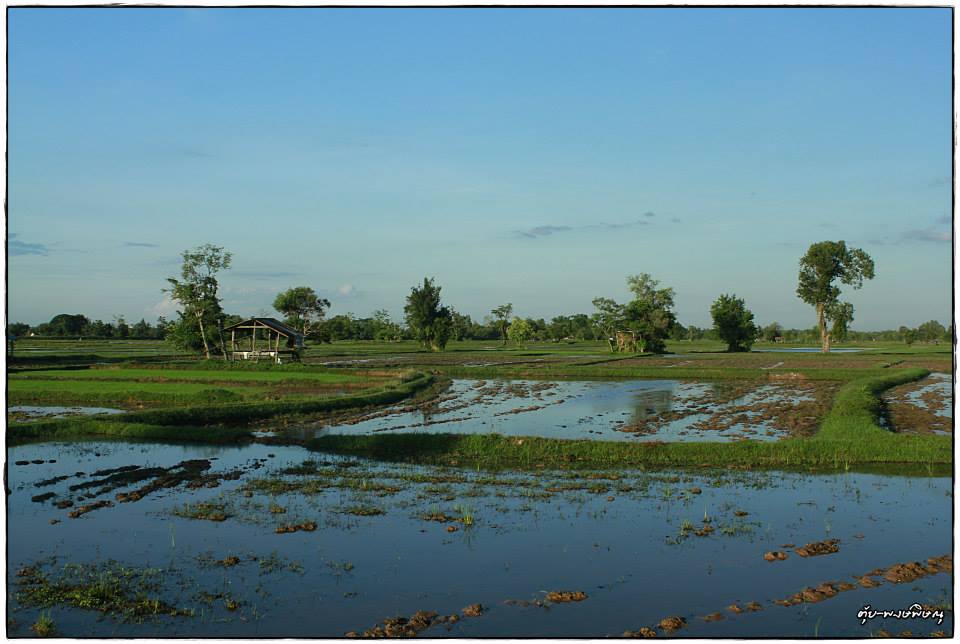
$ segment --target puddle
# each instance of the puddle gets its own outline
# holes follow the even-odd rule
[[[796,433],[812,433],[822,409],[816,408],[832,385],[809,383],[732,383],[706,384],[675,380],[585,381],[472,380],[459,378],[435,403],[414,408],[402,405],[369,414],[342,424],[303,430],[304,438],[333,434],[369,434],[411,432],[488,434],[616,441],[692,441],[775,440]]]
[[[456,469],[382,464],[307,452],[303,448],[255,444],[240,447],[60,442],[8,448],[8,636],[27,637],[41,610],[49,611],[60,637],[343,637],[347,632],[414,631],[425,637],[609,637],[647,629],[687,637],[866,637],[883,629],[926,636],[935,631],[953,632],[952,612],[940,626],[929,620],[874,619],[862,625],[856,615],[867,604],[879,610],[952,603],[952,576],[945,572],[924,572],[927,559],[952,552],[951,479],[850,473],[821,475],[776,472],[587,472],[487,473]],[[130,618],[59,604],[48,608],[27,604],[41,578],[53,587],[83,578],[114,579],[132,602],[141,592],[165,613]],[[192,463],[201,476],[159,487],[135,502],[119,500],[145,485],[143,470],[180,473]],[[837,543],[805,558],[795,550]],[[98,509],[70,518],[70,510],[99,503]],[[791,556],[771,564],[764,555],[775,550]],[[111,476],[111,485],[86,484]],[[54,495],[41,501],[31,500],[42,492]],[[872,573],[870,586],[857,582]],[[72,499],[73,509],[56,506]],[[18,467],[14,461],[43,464]]]
[[[16,405],[7,408],[8,416],[25,420],[32,420],[40,418],[57,418],[81,415],[114,414],[122,414],[124,410],[112,408],[76,406],[38,406]]]

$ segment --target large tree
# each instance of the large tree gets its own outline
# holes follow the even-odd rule
[[[512,303],[508,303],[492,309],[491,313],[494,317],[496,321],[496,325],[500,332],[504,346],[506,345],[508,333],[507,333],[511,315],[513,311],[513,307]]]
[[[291,288],[277,295],[273,304],[274,309],[283,314],[287,324],[299,331],[305,336],[309,335],[314,328],[323,321],[326,310],[330,307],[330,303],[327,299],[319,297],[313,288],[305,286]]]
[[[404,308],[406,322],[412,333],[424,348],[429,348],[434,351],[439,351],[444,348],[450,335],[451,325],[451,311],[446,307],[441,305],[440,298],[441,287],[435,285],[432,278],[425,278],[421,287],[412,287]]]
[[[710,310],[717,336],[723,341],[727,343],[729,352],[736,352],[749,351],[754,342],[761,332],[759,327],[755,325],[753,313],[747,309],[744,300],[733,295],[723,294],[712,305]]]
[[[843,240],[835,242],[825,241],[812,244],[800,261],[799,284],[796,292],[803,301],[815,307],[823,352],[830,352],[830,334],[827,324],[831,307],[836,307],[839,300],[840,290],[836,282],[851,286],[855,289],[861,289],[864,279],[873,279],[875,275],[874,262],[866,252],[858,248],[848,248]]]
[[[659,282],[646,273],[637,275],[628,276],[626,281],[635,298],[624,307],[624,315],[627,327],[636,332],[641,351],[661,352],[665,350],[665,343],[677,319],[672,311],[674,304],[674,292],[672,288],[659,288]]]
[[[609,340],[611,350],[615,350],[614,333],[618,330],[635,331],[640,351],[662,352],[665,348],[665,341],[669,336],[676,322],[676,318],[672,310],[674,294],[673,288],[659,288],[659,282],[646,273],[626,277],[628,287],[635,298],[626,304],[619,304],[614,299],[599,297],[594,299],[593,304],[598,311],[591,316],[597,332]]]
[[[165,289],[182,307],[179,326],[195,326],[199,332],[204,354],[208,360],[211,356],[211,346],[214,342],[213,331],[217,329],[222,351],[223,343],[219,335],[223,314],[218,294],[219,285],[216,276],[218,272],[229,268],[233,255],[217,245],[205,244],[194,249],[182,251],[181,279],[167,278],[171,288]],[[189,336],[188,329],[184,328],[182,333],[173,333],[174,341]]]

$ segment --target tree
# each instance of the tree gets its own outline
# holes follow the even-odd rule
[[[434,351],[439,351],[444,348],[450,335],[451,319],[450,309],[441,305],[440,298],[441,287],[435,285],[432,278],[425,278],[421,287],[412,287],[404,308],[406,322],[414,337],[425,348],[429,348]]]
[[[507,332],[509,338],[519,346],[523,346],[526,341],[532,336],[533,329],[529,321],[519,317],[515,317],[513,321],[509,326]]]
[[[27,336],[29,333],[31,328],[29,324],[19,322],[8,325],[7,332],[8,336],[19,337]]]
[[[854,307],[851,303],[837,301],[827,307],[826,316],[831,323],[831,327],[829,336],[831,340],[842,342],[846,340],[850,324],[853,320],[854,316]]]
[[[473,326],[473,322],[469,315],[462,314],[450,308],[451,318],[451,339],[458,341],[466,339],[470,336],[471,330]]]
[[[495,308],[491,312],[496,321],[496,325],[500,331],[502,339],[504,345],[506,345],[508,335],[507,334],[509,321],[513,311],[513,307],[512,303],[508,303]]]
[[[715,329],[719,338],[728,344],[728,352],[736,352],[749,351],[753,343],[760,334],[760,329],[754,323],[753,313],[746,308],[744,300],[733,295],[723,294],[712,305],[710,309]]]
[[[167,278],[171,288],[165,290],[182,306],[181,319],[177,324],[183,327],[178,333],[173,334],[177,340],[185,340],[190,334],[190,326],[195,326],[199,333],[206,360],[211,357],[211,332],[215,327],[218,331],[222,326],[223,313],[218,295],[218,282],[215,276],[218,272],[229,268],[233,255],[217,245],[205,244],[193,250],[182,251],[181,279]],[[221,349],[226,357],[221,336],[220,341]]]
[[[53,317],[48,324],[45,335],[68,336],[79,336],[82,332],[83,327],[91,322],[83,314],[60,314]]]
[[[388,311],[385,309],[380,309],[373,312],[374,332],[374,339],[382,342],[399,340],[402,335],[401,327],[392,321]]]
[[[920,325],[917,329],[917,336],[920,341],[927,342],[939,341],[941,339],[946,335],[946,330],[942,324],[935,320],[931,320]]]
[[[291,288],[277,295],[272,307],[285,316],[285,322],[306,336],[310,335],[316,325],[322,323],[326,310],[330,307],[330,303],[327,299],[319,297],[312,288],[305,286]]]
[[[616,329],[624,324],[624,305],[619,304],[611,298],[598,297],[593,299],[592,303],[597,310],[591,317],[598,337],[602,337],[607,340],[612,351],[616,348],[612,340]]]
[[[627,328],[637,333],[641,352],[648,351],[661,352],[665,351],[665,342],[677,319],[672,310],[674,303],[674,292],[672,288],[658,288],[659,282],[646,273],[628,276],[626,281],[635,298],[624,307],[624,315]]]
[[[778,322],[774,322],[763,328],[762,333],[764,340],[771,342],[775,342],[778,337],[783,337],[783,328]]]
[[[822,351],[829,352],[830,346],[830,335],[827,326],[829,308],[838,302],[840,288],[834,284],[838,279],[840,283],[860,289],[864,279],[873,279],[875,275],[873,261],[867,253],[858,248],[848,248],[843,240],[837,242],[827,241],[812,244],[800,261],[799,283],[796,294],[805,302],[814,306],[817,314]]]

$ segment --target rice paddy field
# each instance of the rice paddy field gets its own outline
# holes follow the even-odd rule
[[[760,345],[750,354],[727,354],[711,343],[673,343],[664,355],[613,355],[598,343],[531,345],[522,349],[486,342],[453,343],[445,353],[420,352],[412,343],[337,343],[310,348],[299,365],[208,362],[170,352],[162,343],[24,340],[7,363],[8,636],[119,637],[928,637],[953,635],[953,348],[941,346],[865,345],[826,355],[781,345]]]

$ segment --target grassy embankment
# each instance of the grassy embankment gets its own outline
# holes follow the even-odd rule
[[[7,430],[7,443],[12,444],[37,440],[70,439],[85,437],[109,437],[134,439],[211,442],[215,443],[236,441],[250,436],[249,428],[242,426],[254,421],[281,416],[324,413],[337,410],[389,404],[400,401],[430,386],[435,380],[432,375],[413,373],[399,380],[385,381],[381,386],[342,396],[286,398],[270,401],[199,405],[133,411],[120,415],[99,415],[14,423],[9,424]],[[100,382],[80,384],[102,386],[108,383]],[[285,382],[280,373],[275,380]],[[227,373],[218,373],[218,377],[226,377]],[[166,386],[183,386],[183,382]],[[313,379],[293,379],[299,381]]]

